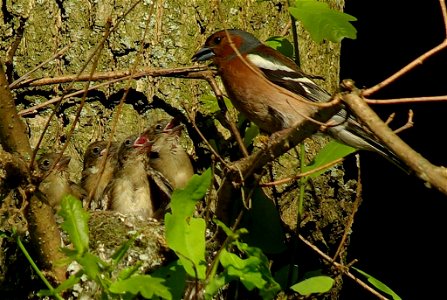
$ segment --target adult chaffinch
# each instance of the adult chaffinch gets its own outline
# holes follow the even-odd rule
[[[109,148],[107,149],[109,142],[104,140],[100,141],[95,141],[88,145],[87,149],[85,151],[83,161],[83,169],[81,175],[81,185],[86,191],[89,198],[88,202],[91,209],[105,209],[108,205],[107,197],[104,193],[104,190],[112,179],[114,170],[117,163],[117,159],[119,143],[117,142],[111,142]]]
[[[42,175],[42,180],[39,185],[38,190],[44,194],[49,204],[56,213],[60,208],[60,204],[63,197],[70,194],[81,200],[87,193],[78,185],[70,180],[70,176],[68,168],[71,157],[63,154],[58,161],[60,153],[54,152],[48,152],[40,156],[37,161],[37,165]]]
[[[120,145],[118,152],[118,162],[115,167],[113,178],[106,190],[111,203],[111,210],[126,214],[138,216],[145,218],[149,218],[153,216],[154,210],[150,186],[146,170],[149,158],[148,153],[151,147],[151,143],[146,143],[136,146],[133,144],[139,135],[133,135],[126,138]]]
[[[212,59],[217,68],[228,95],[234,106],[250,120],[263,130],[269,133],[292,127],[315,113],[319,107],[308,102],[327,102],[331,99],[331,95],[319,86],[290,59],[274,49],[263,44],[250,33],[236,29],[220,30],[208,37],[203,47],[192,56],[193,61],[204,61]],[[390,161],[405,170],[407,169],[398,157],[375,137],[369,130],[364,127],[350,114],[344,109],[342,109],[329,120],[328,124],[339,124],[339,125],[327,127],[327,132],[335,139],[354,148],[377,152]]]

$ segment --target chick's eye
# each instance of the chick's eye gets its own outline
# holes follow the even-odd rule
[[[161,124],[157,124],[156,126],[156,130],[161,130],[162,129],[162,125]]]
[[[100,154],[101,151],[99,147],[95,147],[92,149],[92,153],[96,155]]]
[[[41,163],[42,168],[46,170],[47,169],[50,167],[51,163],[49,159],[44,159]]]
[[[126,139],[124,143],[125,143],[126,146],[128,146],[132,145],[132,139]]]

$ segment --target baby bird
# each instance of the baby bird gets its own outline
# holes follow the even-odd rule
[[[68,166],[71,159],[68,155],[63,155],[56,164],[56,161],[60,155],[59,153],[45,153],[37,160],[37,165],[43,176],[43,179],[40,183],[38,188],[45,196],[49,204],[56,213],[60,208],[60,204],[64,196],[71,194],[80,200],[85,196],[85,192],[82,188],[71,181],[69,177]]]
[[[83,167],[81,181],[81,186],[87,191],[87,197],[85,205],[93,209],[100,208],[104,209],[108,206],[107,204],[108,200],[104,192],[107,186],[112,179],[114,170],[117,163],[117,159],[119,143],[117,142],[112,142],[107,152],[108,141],[95,141],[88,146],[84,154]]]
[[[129,214],[148,218],[152,217],[154,211],[154,207],[152,202],[151,191],[146,169],[149,163],[149,158],[148,154],[152,145],[149,142],[134,146],[134,142],[138,137],[138,135],[132,135],[124,140],[121,144],[118,151],[118,160],[113,175],[113,179],[107,189],[111,202],[111,210],[125,214]]]
[[[165,119],[160,121],[156,124],[145,131],[141,136],[145,136],[154,143],[150,152],[150,166],[161,173],[168,181],[174,189],[179,188],[184,188],[190,179],[194,174],[194,170],[189,156],[181,145],[179,139],[184,126],[178,122],[177,117],[170,120]]]

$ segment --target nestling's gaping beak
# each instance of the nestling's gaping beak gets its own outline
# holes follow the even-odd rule
[[[146,135],[142,134],[144,135],[140,135],[134,142],[132,146],[134,148],[138,148],[143,151],[150,151],[154,142],[155,141],[149,140],[149,139]]]
[[[180,135],[180,134],[184,127],[184,125],[180,123],[180,122],[179,118],[175,117],[166,125],[166,126],[163,131],[163,133],[171,134],[175,134]]]

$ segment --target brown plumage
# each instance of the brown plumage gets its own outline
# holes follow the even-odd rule
[[[153,143],[150,154],[150,166],[154,169],[162,173],[174,189],[185,187],[190,178],[194,175],[194,169],[188,154],[181,145],[179,139],[184,126],[178,123],[178,119],[174,118],[170,120],[165,119],[160,121],[156,124],[145,131],[142,135],[147,136]]]
[[[60,208],[60,204],[64,196],[70,194],[81,200],[85,195],[85,190],[70,180],[68,166],[71,159],[68,155],[63,155],[56,164],[56,162],[60,154],[58,153],[45,153],[38,159],[37,164],[43,178],[38,187],[39,191],[44,194],[50,206],[57,212]]]
[[[118,142],[111,142],[107,152],[108,141],[95,141],[88,146],[84,154],[83,166],[81,182],[81,186],[86,190],[89,200],[85,201],[90,203],[89,208],[94,209],[105,209],[108,205],[108,200],[104,192],[107,186],[113,177],[113,173],[117,162],[117,155],[119,144]]]
[[[129,214],[139,216],[146,218],[152,217],[154,212],[154,206],[152,202],[151,191],[146,169],[149,162],[149,157],[147,153],[150,151],[150,143],[140,146],[134,146],[134,142],[139,135],[132,135],[124,140],[121,144],[118,151],[118,162],[114,171],[113,179],[108,188],[108,195],[111,200],[111,210],[125,214]]]

